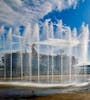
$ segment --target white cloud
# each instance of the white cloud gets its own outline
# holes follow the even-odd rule
[[[37,20],[44,17],[42,16],[44,16],[53,10],[56,9],[60,11],[64,9],[68,8],[72,6],[75,8],[79,0],[0,0],[0,21],[2,21],[12,25],[15,25],[13,24],[17,25],[21,23],[22,25],[22,23],[25,24],[28,22],[35,21],[39,21]]]

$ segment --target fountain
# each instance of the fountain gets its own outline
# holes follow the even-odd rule
[[[82,55],[81,59],[82,57],[82,62],[85,63],[87,62],[87,57],[88,49],[88,45],[89,33],[88,24],[86,27],[83,23],[82,25],[81,30],[81,54],[82,52],[81,56]]]
[[[1,26],[0,29],[0,38],[1,46],[0,46],[3,51],[1,51],[3,55],[5,53],[6,47],[6,40],[4,34],[4,26]],[[6,81],[6,65],[4,63],[4,78]]]
[[[49,38],[49,33],[48,35],[49,31],[49,24],[48,26],[49,20],[46,20],[43,27],[43,32],[45,33],[47,41]],[[50,62],[49,57],[49,53],[48,51],[47,58],[47,82],[49,82],[49,73],[50,67],[49,64],[50,66],[49,60]],[[49,50],[49,46],[47,45],[46,49]]]
[[[63,49],[59,50],[62,52],[60,52],[61,54],[61,58],[60,65],[61,63],[60,68],[60,79],[62,84],[63,82],[63,74],[64,76],[63,71]],[[57,28],[58,38],[61,39],[63,38],[62,33],[63,32],[62,25],[62,20],[60,20],[57,25]]]
[[[9,28],[9,30],[6,39],[4,34],[0,34],[0,36],[2,43],[0,47],[3,47],[3,53],[2,57],[1,57],[4,69],[4,74],[3,79],[1,79],[2,82],[8,79],[11,83],[9,84],[15,84],[15,82],[20,85],[22,85],[26,86],[26,84],[30,86],[49,87],[62,87],[73,86],[80,86],[76,84],[83,83],[87,81],[87,74],[86,65],[88,62],[88,47],[89,35],[89,31],[88,26],[83,24],[81,28],[81,32],[79,36],[78,35],[77,30],[75,27],[72,31],[70,28],[70,27],[63,25],[62,21],[60,19],[57,24],[53,24],[50,20],[46,20],[43,25],[42,28],[43,26],[42,30],[38,23],[34,23],[32,24],[28,23],[25,28],[24,30],[24,34],[22,35],[18,34],[14,34],[12,28]],[[17,47],[13,44],[15,44],[19,45],[19,48],[15,50],[13,49]],[[82,71],[81,66],[85,66],[83,67],[84,72],[82,74]],[[57,28],[57,32],[55,32],[55,27]],[[41,34],[40,33],[43,29],[43,34]],[[41,35],[44,37],[41,40]],[[24,84],[23,85],[23,80],[26,83]],[[58,33],[57,35],[54,33]],[[5,42],[6,40],[7,42],[7,43]],[[43,51],[44,49],[44,53]]]
[[[51,46],[51,66],[52,72],[51,70],[52,78],[52,84],[54,81],[54,53],[53,46]],[[53,30],[54,32],[53,27],[53,23],[50,23],[50,26],[49,31],[50,29],[49,34],[50,34],[49,38],[53,39],[54,37],[54,35]]]
[[[81,38],[80,36],[81,44],[81,60],[83,67],[84,73],[83,71],[84,75],[83,79],[86,79],[87,72],[86,71],[86,66],[88,62],[87,60],[88,56],[88,43],[89,39],[88,41],[89,37],[89,33],[88,24],[86,27],[84,23],[83,22],[81,29]]]
[[[71,73],[72,75],[72,66],[71,68],[72,64],[71,60],[72,54],[72,50],[71,43],[70,43],[67,48],[67,50],[69,58],[69,81],[71,82],[72,77]],[[71,33],[71,29],[68,27],[67,27],[66,40],[70,42],[72,41]]]
[[[77,39],[77,29],[75,27],[72,31],[72,37],[73,39]],[[77,60],[78,58],[78,50],[77,45],[75,48],[74,46],[74,50],[73,54],[76,58]],[[75,73],[74,71],[75,76],[74,80],[75,78],[75,81],[77,81],[79,72],[76,67],[75,69],[74,67],[75,71],[74,69]]]
[[[11,81],[13,77],[12,73],[13,75],[12,70],[13,70],[12,65],[12,56],[13,50],[12,52],[13,48],[12,50],[13,46],[12,42],[13,44],[12,39],[12,28],[10,28],[8,34],[8,43],[10,44],[8,44],[10,47],[10,79]]]
[[[57,27],[57,31],[58,37],[56,38],[62,39],[63,36],[62,35],[63,30],[62,27],[62,20],[58,21]]]
[[[34,34],[33,38],[35,42],[39,42],[40,41],[39,32],[39,25],[36,23],[34,26],[34,33],[32,34]],[[37,47],[38,51],[37,55],[38,63],[37,67],[38,69],[37,68],[38,72],[38,84],[40,81],[40,45],[38,43]]]
[[[32,78],[32,49],[31,51],[32,47],[32,43],[31,38],[32,40],[32,36],[31,33],[32,35],[31,31],[32,32],[31,28],[31,24],[29,22],[26,27],[24,33],[24,37],[23,35],[24,39],[24,44],[25,52],[27,50],[27,46],[30,41],[30,46],[28,51],[29,53],[29,68],[27,68],[27,72],[29,69],[29,79],[31,82]]]

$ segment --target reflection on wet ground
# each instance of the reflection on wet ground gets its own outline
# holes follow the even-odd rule
[[[87,92],[89,92],[90,89],[90,86],[84,86],[85,87],[73,88],[73,87],[67,87],[67,88],[49,88],[49,89],[39,89],[37,88],[37,89],[33,89],[32,87],[31,89],[22,89],[23,88],[15,89],[14,87],[13,89],[9,88],[8,89],[2,89],[0,90],[0,98],[1,98],[1,100],[55,100],[55,96],[57,98],[57,100],[60,100],[60,98],[63,98],[63,99],[61,99],[61,100],[70,100],[70,98],[69,97],[71,97],[74,96],[75,98],[77,97],[77,98],[79,98],[79,94],[82,97],[84,95],[88,96],[90,98],[89,96],[89,93],[87,94]],[[63,97],[64,97],[64,95],[67,95],[67,98],[65,97],[65,99]],[[71,99],[71,100],[80,100],[80,99]],[[85,100],[90,100],[90,99],[85,99]],[[67,98],[69,98],[69,99],[67,99]],[[68,97],[68,96],[70,96]],[[50,98],[50,97],[52,97]],[[51,99],[51,98],[53,98]],[[83,100],[83,99],[81,98]]]

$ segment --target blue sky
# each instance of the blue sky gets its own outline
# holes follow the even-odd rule
[[[50,20],[54,23],[56,23],[58,22],[56,21],[61,19],[64,25],[69,26],[72,30],[75,26],[77,29],[79,34],[80,28],[81,26],[83,22],[84,22],[90,26],[90,16],[89,12],[90,8],[90,0],[69,0],[62,0],[65,2],[63,2],[60,0],[52,0],[54,1],[50,0],[49,2],[51,5],[51,7],[48,7],[48,3],[47,1],[37,0],[38,2],[33,1],[35,0],[30,0],[32,1],[31,4],[29,0],[24,1],[26,0],[21,1],[23,0],[18,1],[12,0],[14,1],[10,0],[9,1],[8,3],[7,0],[3,0],[5,1],[0,1],[1,5],[0,16],[0,26],[2,23],[6,23],[6,25],[12,24],[11,25],[11,26],[16,27],[16,26],[19,27],[19,24],[21,25],[25,22],[24,26],[25,24],[26,26],[26,23],[31,21],[31,23],[34,21],[36,21],[38,19],[43,22],[44,21],[47,19],[52,19]],[[61,2],[65,7],[58,8],[58,3]],[[77,2],[76,6],[77,7],[73,8],[73,1],[75,4],[75,1]],[[25,6],[25,10],[26,8],[28,12],[25,12],[25,14],[23,14],[24,8]],[[72,3],[70,4],[66,4],[66,1],[68,2],[67,3],[70,2]],[[22,27],[18,30],[23,30],[23,27]],[[29,11],[32,11],[32,15],[31,12],[29,15]],[[23,23],[18,23],[20,22],[18,21],[22,22]],[[58,9],[54,8],[57,7]],[[37,3],[40,2],[40,4]],[[40,9],[40,11],[37,10]],[[33,21],[30,20],[32,20],[33,17]],[[8,27],[4,28],[7,29],[7,28]],[[5,5],[7,4],[8,6]],[[42,3],[43,1],[43,5]],[[8,16],[7,14],[8,12]],[[39,15],[40,13],[40,17]],[[14,24],[15,22],[15,26]],[[85,2],[82,2],[83,1]],[[40,6],[37,6],[38,5]]]
[[[26,0],[21,1],[21,0],[19,1],[21,2],[13,0],[14,1],[10,0],[9,1],[8,3],[6,0],[3,1],[5,2],[1,1],[0,0],[1,5],[0,16],[0,22],[1,24],[6,22],[5,26],[6,25],[12,24],[11,25],[11,26],[16,27],[20,27],[20,29],[18,30],[22,31],[23,29],[24,28],[19,26],[19,24],[21,25],[23,24],[23,19],[27,24],[27,20],[29,22],[28,20],[32,20],[33,17],[33,20],[38,19],[43,22],[44,21],[47,19],[52,19],[50,20],[54,23],[56,23],[58,22],[56,21],[61,19],[64,25],[69,26],[72,30],[75,26],[77,29],[79,34],[80,28],[81,26],[83,22],[84,22],[90,26],[90,16],[89,12],[90,8],[90,0],[84,0],[84,2],[81,1],[83,0],[67,0],[67,4],[69,2],[71,2],[71,4],[66,5],[66,0],[62,0],[65,2],[63,2],[60,0],[50,0],[51,7],[48,7],[48,2],[43,1],[43,3],[42,5],[42,0],[38,0],[38,2],[33,1],[35,0],[30,0],[32,1],[30,5],[30,1],[28,0],[24,1]],[[58,7],[59,6],[55,4],[59,4],[57,3],[61,2],[65,7],[61,6],[63,7],[59,8]],[[24,6],[28,11],[27,13],[26,11],[26,15],[24,14],[22,17],[23,10],[24,12]],[[77,2],[76,6],[77,7],[73,8],[73,4],[72,1]],[[31,10],[32,11],[32,15],[30,12],[30,16],[28,12]],[[41,9],[39,13],[38,10],[38,9]],[[8,29],[8,27],[5,27],[5,29]],[[35,6],[38,4],[40,6]],[[9,14],[7,16],[7,13],[11,13]],[[59,9],[53,8],[56,7]],[[22,23],[19,23],[19,21],[22,22]],[[20,17],[20,19],[16,19],[18,18]],[[16,24],[16,26],[14,24],[15,22]],[[40,4],[37,3],[40,2]],[[5,5],[7,4],[8,6]],[[15,15],[17,16],[12,16]],[[43,5],[43,7],[41,6]],[[33,13],[34,11],[34,15]],[[38,16],[36,15],[38,14]],[[39,18],[37,17],[39,16]],[[6,10],[7,9],[9,10]],[[52,10],[49,10],[50,9]],[[39,15],[40,14],[40,17]]]
[[[83,0],[66,0],[66,1],[70,1],[71,2],[71,1],[74,1],[75,2],[76,1],[77,3],[76,7],[74,9],[73,6],[70,5],[70,6],[67,7],[67,5],[65,4],[64,3],[66,3],[65,0],[63,0],[65,2],[61,4],[65,6],[65,9],[62,7],[58,9],[55,9],[54,7],[56,7],[56,5],[55,4],[57,3],[58,4],[60,1],[62,2],[61,0],[53,0],[54,1],[50,0],[50,3],[53,6],[53,8],[47,6],[47,5],[45,5],[45,4],[49,4],[44,1],[41,0],[37,0],[38,1],[44,2],[43,4],[44,5],[42,8],[39,7],[42,6],[42,3],[39,4],[39,6],[36,6],[36,8],[35,8],[35,5],[37,4],[37,2],[34,2],[34,0],[31,0],[32,1],[31,4],[29,0],[24,0],[22,1],[20,0],[20,2],[19,1],[16,1],[14,0],[12,1],[12,0],[8,0],[9,2],[7,2],[7,0],[4,0],[4,2],[3,1],[2,2],[0,1],[1,4],[1,10],[0,10],[0,25],[1,25],[6,22],[7,24],[6,25],[8,25],[11,24],[11,26],[13,26],[14,27],[14,25],[13,25],[15,22],[18,22],[16,25],[16,26],[19,26],[17,24],[19,24],[19,20],[21,20],[22,24],[20,23],[21,26],[23,24],[23,19],[24,19],[24,21],[26,21],[27,24],[27,21],[29,22],[28,19],[31,19],[32,20],[32,18],[33,18],[33,20],[36,20],[34,18],[38,19],[36,17],[38,17],[40,13],[40,18],[39,19],[43,21],[45,21],[46,19],[51,19],[53,23],[56,23],[57,22],[57,20],[60,20],[61,19],[64,25],[69,26],[72,30],[75,27],[78,29],[79,32],[80,28],[83,22],[85,22],[86,24],[89,24],[90,27],[90,14],[89,13],[90,12],[90,0],[84,0],[84,2],[82,2]],[[28,10],[28,12],[26,12],[26,14],[27,16],[24,15],[22,16],[22,14],[24,10],[24,7],[25,7],[25,10],[26,8],[29,8]],[[29,13],[28,13],[30,10],[34,12],[34,15],[33,15],[33,13],[32,14],[28,15]],[[38,12],[37,7],[38,9],[41,9],[40,12]],[[21,30],[22,31],[23,30],[23,27],[18,30]],[[8,6],[4,7],[4,5],[6,5],[7,4]],[[24,2],[25,5],[24,6],[22,2]],[[22,17],[25,16],[25,19]],[[11,13],[7,15],[7,13]],[[34,16],[32,18],[29,17]],[[16,19],[20,17],[20,19]],[[51,9],[50,12],[49,9]],[[13,16],[15,14],[16,16]],[[21,6],[21,8],[19,6]],[[7,8],[8,10],[6,10]],[[35,10],[33,11],[33,9]],[[44,11],[46,12],[44,13]],[[7,29],[7,27],[5,29]],[[72,5],[73,5],[73,2]],[[20,14],[17,14],[20,13]],[[15,3],[17,3],[15,4]],[[19,4],[19,3],[21,3]],[[46,9],[48,9],[46,10]],[[38,14],[38,16],[37,15]],[[42,16],[44,16],[42,17]],[[45,3],[45,4],[44,3]],[[22,5],[21,5],[22,4]],[[74,4],[75,5],[75,4]],[[58,7],[58,6],[57,6]],[[30,8],[31,7],[31,8]],[[2,17],[3,16],[3,17]],[[36,16],[36,17],[35,16]],[[5,20],[4,19],[5,19]],[[12,24],[13,23],[13,24]]]
[[[79,2],[76,8],[76,9],[71,8],[73,7],[60,11],[55,11],[55,10],[51,12],[44,16],[45,17],[41,20],[44,20],[50,18],[51,18],[53,22],[57,22],[57,20],[62,19],[63,23],[64,24],[71,27],[72,28],[76,27],[79,31],[81,26],[81,25],[84,21],[87,25],[88,23],[90,27],[90,0],[86,0],[83,2]]]

